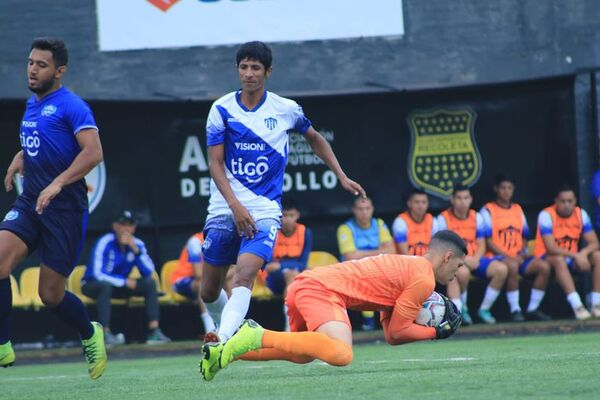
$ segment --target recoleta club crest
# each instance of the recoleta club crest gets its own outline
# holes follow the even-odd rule
[[[454,186],[460,184],[470,187],[476,183],[481,173],[481,157],[474,139],[474,129],[476,114],[472,109],[465,107],[456,109],[450,109],[438,108],[430,110],[416,110],[410,113],[407,120],[411,134],[411,147],[409,157],[409,177],[413,184],[431,194],[444,199],[450,198]]]

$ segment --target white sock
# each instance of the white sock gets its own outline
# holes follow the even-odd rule
[[[462,310],[462,306],[463,304],[461,299],[459,298],[453,298],[455,299],[450,299],[456,306],[460,313],[460,310]]]
[[[287,313],[288,312],[288,308],[287,304],[284,303],[283,307],[284,319],[285,324],[284,325],[284,330],[285,332],[289,332],[290,330],[289,321]]]
[[[571,306],[573,310],[575,310],[583,305],[580,297],[578,293],[577,292],[573,292],[567,295],[567,300]]]
[[[206,312],[201,313],[201,318],[203,322],[205,332],[212,332],[216,331],[216,326],[213,319],[208,312],[204,311]]]
[[[466,290],[460,294],[460,300],[461,298],[462,303],[466,308],[467,306],[467,292]]]
[[[500,291],[488,286],[486,289],[485,293],[484,298],[480,306],[480,310],[489,310],[493,304],[496,300],[500,293]]]
[[[531,295],[529,303],[527,310],[527,312],[531,312],[537,310],[545,294],[545,291],[533,288],[532,287],[531,294]]]
[[[221,317],[224,308],[227,303],[228,299],[227,294],[224,289],[221,289],[221,292],[217,300],[211,303],[205,302],[206,308],[212,319],[215,325],[220,325]]]
[[[592,307],[595,306],[600,305],[600,292],[591,292],[591,303]]]
[[[510,308],[510,312],[512,313],[517,311],[521,311],[521,309],[519,303],[519,293],[518,289],[513,291],[508,291],[507,290],[506,295]]]
[[[236,287],[232,289],[232,296],[224,307],[219,328],[218,335],[221,341],[224,343],[233,336],[242,323],[248,311],[252,293],[251,290],[245,287]]]

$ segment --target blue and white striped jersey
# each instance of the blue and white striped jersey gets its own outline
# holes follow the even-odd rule
[[[266,90],[260,103],[251,111],[241,103],[239,91],[230,93],[217,100],[212,106],[207,120],[207,146],[224,145],[224,156],[226,175],[232,189],[239,200],[248,210],[254,219],[271,218],[280,218],[281,200],[284,172],[288,154],[288,131],[293,129],[303,134],[310,128],[311,122],[305,117],[301,107],[294,101],[281,97]],[[213,180],[211,180],[211,195],[208,208],[208,219],[221,215],[231,214],[229,207]]]

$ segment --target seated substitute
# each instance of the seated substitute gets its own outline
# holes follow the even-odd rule
[[[204,328],[204,332],[216,331],[217,328],[213,319],[209,313],[200,295],[200,291],[202,275],[202,245],[204,241],[204,237],[202,232],[198,232],[188,239],[186,245],[182,250],[178,262],[177,267],[171,274],[171,283],[175,292],[193,301],[197,301]]]
[[[127,298],[133,296],[143,296],[145,300],[145,308],[148,321],[148,333],[146,343],[151,344],[167,343],[171,340],[159,329],[159,310],[158,295],[155,282],[152,278],[152,273],[155,268],[143,242],[134,236],[137,224],[136,220],[130,211],[124,210],[115,220],[112,225],[113,231],[102,236],[95,244],[82,281],[82,291],[86,296],[95,299],[98,311],[98,318],[105,330],[105,343],[110,344],[120,344],[124,343],[124,337],[115,335],[110,330],[111,304],[111,298]],[[134,267],[138,267],[141,277],[137,279],[129,278],[130,273]]]
[[[557,281],[563,289],[577,319],[584,320],[594,317],[600,317],[600,247],[597,236],[593,229],[590,218],[586,211],[576,205],[577,199],[574,190],[568,186],[563,186],[559,190],[552,205],[541,211],[538,217],[538,224],[536,237],[535,256],[545,258],[553,267]],[[592,314],[587,310],[576,290],[571,272],[586,272],[593,270],[593,276],[591,298]],[[579,250],[579,242],[582,238],[586,246]]]
[[[352,210],[354,217],[338,227],[337,234],[338,245],[342,260],[356,260],[381,254],[393,254],[395,251],[391,235],[389,229],[382,219],[377,219],[373,217],[374,207],[371,199],[366,197],[357,197],[354,201]],[[362,314],[363,319],[362,330],[371,330],[375,329],[375,314],[371,311],[364,311]]]
[[[394,221],[392,228],[394,241],[396,246],[396,252],[399,254],[412,255],[423,255],[427,250],[431,238],[438,230],[436,219],[428,211],[429,201],[428,196],[423,190],[415,189],[409,195],[407,201],[407,211],[398,215]]]
[[[504,176],[497,176],[494,183],[495,200],[486,204],[481,211],[486,227],[486,239],[487,251],[486,256],[500,260],[508,266],[509,270],[505,286],[507,299],[510,309],[512,320],[518,322],[525,319],[534,320],[550,320],[549,316],[542,312],[539,308],[551,275],[551,265],[545,260],[527,254],[527,238],[529,234],[529,229],[526,217],[520,205],[512,201],[514,190],[514,184],[511,179]],[[529,303],[524,317],[519,302],[519,289],[518,276],[533,277],[533,281]]]
[[[486,250],[484,217],[470,208],[473,200],[469,188],[461,185],[454,188],[451,200],[451,208],[442,212],[438,218],[438,229],[449,229],[457,233],[466,241],[468,252],[464,264],[465,268],[459,268],[456,279],[447,284],[448,296],[462,311],[463,320],[468,323],[472,322],[467,307],[467,291],[471,273],[480,279],[489,280],[482,302],[478,311],[479,318],[485,323],[493,325],[496,321],[489,310],[497,298],[506,280],[508,272],[508,266],[496,258],[483,256]]]
[[[251,320],[247,320],[233,337],[226,343],[211,344],[204,350],[208,353],[201,362],[201,374],[205,380],[211,380],[221,370],[237,359],[252,361],[282,360],[304,364],[317,359],[334,366],[347,366],[353,360],[352,331],[346,309],[369,310],[381,310],[381,322],[387,344],[397,345],[420,340],[443,339],[450,337],[459,328],[461,321],[460,312],[453,303],[444,297],[446,309],[444,318],[438,327],[428,327],[419,325],[414,322],[421,309],[423,303],[433,292],[436,282],[445,285],[454,278],[458,268],[462,265],[467,250],[464,241],[456,234],[450,231],[440,231],[432,239],[427,253],[423,256],[410,256],[387,254],[350,261],[306,271],[298,276],[290,286],[286,298],[289,309],[291,332],[277,332],[264,329]]]
[[[299,223],[300,213],[297,206],[293,200],[289,199],[284,199],[282,206],[282,210],[281,229],[277,235],[273,252],[272,261],[267,264],[265,269],[268,274],[266,280],[267,287],[275,294],[280,296],[285,295],[287,287],[297,275],[306,269],[309,255],[312,247],[312,235],[311,230],[304,225]],[[289,325],[287,317],[287,308],[284,303],[285,328],[289,331]]]

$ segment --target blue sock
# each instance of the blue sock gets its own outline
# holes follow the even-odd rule
[[[52,309],[62,320],[72,327],[77,329],[83,341],[92,337],[94,330],[87,312],[84,305],[78,297],[69,291],[66,290],[62,302]]]
[[[10,315],[12,307],[12,295],[10,278],[8,277],[4,279],[0,279],[0,345],[6,343],[10,340],[9,329],[9,323]]]

